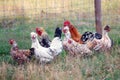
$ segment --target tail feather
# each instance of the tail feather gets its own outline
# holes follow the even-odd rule
[[[44,47],[50,47],[50,46],[49,42],[45,39],[42,40],[43,46]]]
[[[55,32],[54,37],[58,37],[61,38],[62,32],[62,31],[58,26],[55,30]]]
[[[111,48],[114,44],[114,43],[113,39],[110,38],[111,42]]]
[[[28,49],[30,50],[30,55],[28,57],[30,60],[31,58],[35,53],[34,52],[35,49],[33,48]]]

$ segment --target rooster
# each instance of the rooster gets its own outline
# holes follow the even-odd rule
[[[80,44],[75,41],[71,38],[71,35],[68,27],[64,27],[63,30],[63,31],[65,35],[65,37],[63,41],[63,47],[65,50],[67,52],[71,55],[75,56],[75,55],[79,54],[84,55],[88,54],[89,55],[90,54],[91,56],[92,51],[88,49],[90,48],[87,48],[86,44]]]
[[[10,39],[9,42],[10,45],[12,46],[10,52],[11,55],[14,60],[17,61],[18,64],[22,64],[30,60],[30,59],[34,53],[34,48],[31,48],[27,50],[21,49],[19,49],[17,44],[15,40],[14,39]]]
[[[107,25],[106,25],[103,30],[103,32],[102,37],[100,34],[96,34],[96,37],[91,40],[91,37],[85,37],[85,35],[88,36],[92,35],[91,34],[87,34],[89,35],[85,34],[83,35],[81,39],[83,40],[83,42],[87,43],[85,44],[90,44],[91,42],[92,46],[92,49],[97,50],[107,51],[110,50],[111,46],[112,48],[113,43],[109,36],[108,35],[109,30],[110,32],[110,27]],[[84,37],[83,37],[83,36],[84,36]]]
[[[37,35],[38,33],[39,39],[39,43],[44,47],[50,47],[51,40],[50,39],[48,35],[45,31],[43,27],[38,28],[37,26],[36,31]]]
[[[62,43],[61,36],[62,32],[60,28],[56,28],[54,38],[51,43],[50,46],[51,47],[46,48],[40,45],[37,37],[38,37],[36,33],[35,32],[31,32],[31,37],[32,43],[31,48],[34,48],[35,50],[35,55],[38,60],[40,60],[40,62],[46,62],[44,63],[51,62],[54,58],[55,56],[59,55],[62,51]]]
[[[81,36],[83,35],[79,34],[78,30],[69,22],[71,21],[66,20],[63,25],[63,28],[68,26],[69,28],[69,30],[71,34],[71,38],[75,41],[81,44],[83,43],[81,40]]]

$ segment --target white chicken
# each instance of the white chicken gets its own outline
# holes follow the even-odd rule
[[[35,50],[35,55],[38,60],[40,60],[40,62],[45,62],[46,63],[52,61],[54,58],[56,56],[62,52],[62,44],[61,35],[62,31],[58,28],[56,28],[54,39],[53,39],[49,48],[42,47],[39,43],[37,36],[38,35],[34,32],[31,32],[31,37],[32,43],[31,48],[34,48]]]
[[[63,30],[63,31],[65,35],[65,37],[63,41],[63,48],[64,48],[66,52],[69,52],[67,53],[74,56],[78,54],[87,55],[85,54],[90,55],[91,55],[92,51],[88,48],[87,48],[86,44],[80,44],[74,41],[71,37],[71,35],[68,27],[64,27]]]

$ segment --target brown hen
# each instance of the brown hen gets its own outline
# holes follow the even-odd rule
[[[23,48],[23,50],[18,48],[16,41],[14,39],[10,39],[12,40],[9,40],[10,45],[12,46],[10,52],[10,53],[12,57],[18,64],[22,64],[30,60],[31,56],[34,55],[34,48],[29,49],[25,50]]]

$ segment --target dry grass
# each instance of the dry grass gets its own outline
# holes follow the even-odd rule
[[[24,14],[23,12],[25,12],[25,15],[28,14],[28,15],[35,14],[39,14],[43,9],[45,12],[54,13],[60,13],[65,11],[74,10],[79,10],[79,12],[93,12],[94,10],[94,0],[82,0],[84,1],[80,0],[82,1],[74,0],[75,1],[71,0],[63,0],[65,1],[60,0],[54,1],[56,0],[48,0],[50,1],[42,0],[26,0],[28,1],[22,0],[24,1],[18,0],[9,0],[5,1],[1,0],[0,3],[1,3],[0,8],[1,14],[1,16],[3,11],[3,16],[4,14],[4,9],[6,14],[5,15],[13,15]],[[120,0],[115,0],[113,1],[109,0],[105,0],[103,1],[102,2],[102,8],[103,14],[105,11],[105,13],[109,11],[109,12],[113,11],[113,13],[120,13],[120,9],[119,11],[120,6],[119,4]]]
[[[1,63],[0,68],[0,79],[3,80],[97,80],[112,80],[119,80],[120,76],[119,78],[120,71],[119,73],[120,65],[120,57],[119,59],[120,54],[116,51],[117,52],[113,55],[112,51],[110,54],[106,53],[102,54],[104,53],[97,54],[97,53],[91,57],[84,58],[67,56],[63,58],[63,57],[60,56],[55,60],[51,63],[44,66],[35,62],[31,62],[24,65],[17,65],[4,62]]]

